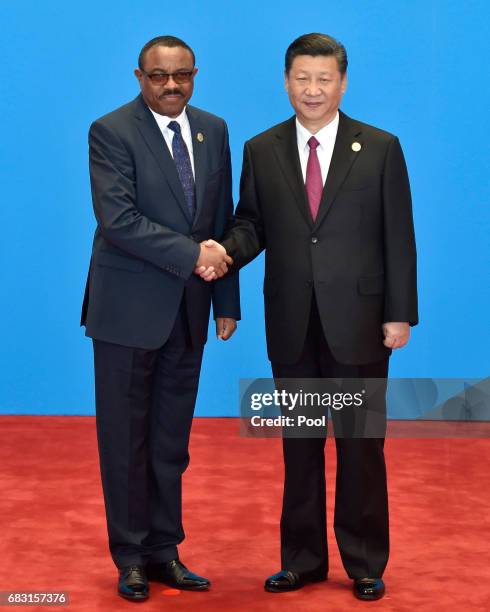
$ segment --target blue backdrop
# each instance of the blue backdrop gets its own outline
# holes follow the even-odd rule
[[[92,120],[133,98],[139,92],[133,71],[141,46],[157,34],[172,34],[182,37],[195,49],[199,71],[192,103],[226,118],[230,129],[236,195],[244,140],[292,115],[283,84],[283,55],[292,39],[305,32],[324,31],[343,41],[349,54],[349,86],[342,107],[346,114],[396,133],[404,148],[412,184],[419,259],[420,326],[414,329],[410,345],[392,357],[391,372],[395,376],[474,377],[488,376],[489,334],[488,244],[489,240],[489,140],[488,21],[490,14],[488,1],[380,0],[306,3],[249,1],[238,4],[225,1],[165,3],[119,0],[77,3],[47,1],[1,2],[0,23],[2,148],[0,162],[2,205],[1,323],[2,327],[0,412],[9,413],[92,414],[94,405],[91,343],[77,326],[94,228],[87,169],[87,129]],[[242,321],[232,342],[218,343],[212,334],[207,346],[197,409],[198,415],[235,415],[238,409],[238,379],[271,375],[265,349],[261,284],[264,261],[260,258],[242,273]]]

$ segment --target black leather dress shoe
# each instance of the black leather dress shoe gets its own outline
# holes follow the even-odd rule
[[[292,591],[302,588],[306,583],[318,582],[326,580],[326,576],[322,574],[316,573],[306,574],[301,576],[297,573],[289,570],[282,570],[266,579],[264,587],[266,591],[276,593]]]
[[[353,590],[356,597],[363,600],[376,600],[382,598],[385,593],[385,586],[383,581],[379,578],[363,578],[354,580],[354,586]]]
[[[185,590],[201,591],[209,589],[210,585],[210,581],[191,572],[177,559],[166,563],[150,564],[147,567],[148,578],[151,580],[161,582],[176,589]]]
[[[141,601],[147,599],[149,595],[149,590],[147,577],[143,566],[134,565],[125,567],[119,570],[118,594],[126,599],[134,601]]]

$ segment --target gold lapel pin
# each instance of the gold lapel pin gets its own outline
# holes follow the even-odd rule
[[[204,140],[204,136],[200,131],[197,135],[197,140],[202,143]]]
[[[362,147],[360,143],[356,141],[352,143],[351,148],[354,152],[358,152],[360,151]]]

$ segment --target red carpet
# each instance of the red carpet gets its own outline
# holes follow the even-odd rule
[[[180,549],[182,561],[212,580],[212,590],[206,594],[173,591],[152,584],[151,599],[138,605],[121,599],[115,593],[116,572],[106,548],[106,532],[95,439],[95,426],[93,417],[25,417],[0,416],[0,491],[1,549],[0,591],[69,591],[71,600],[69,609],[77,611],[131,610],[140,606],[149,612],[158,610],[227,611],[309,611],[382,609],[399,612],[463,610],[490,611],[490,439],[388,439],[386,449],[389,478],[392,552],[385,576],[387,595],[379,602],[359,602],[350,593],[351,584],[341,565],[331,527],[335,460],[331,438],[328,442],[329,539],[331,566],[329,581],[286,594],[270,594],[263,592],[263,578],[279,569],[278,525],[282,484],[282,463],[280,439],[249,439],[238,437],[238,422],[233,419],[196,419],[193,430],[190,467],[185,476],[184,502],[187,539]]]

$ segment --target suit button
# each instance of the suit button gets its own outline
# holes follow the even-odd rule
[[[318,242],[318,238],[314,236],[314,237],[311,238],[311,242],[312,244],[316,244]]]
[[[307,283],[305,283],[307,287],[312,287],[313,285],[313,281],[309,280],[307,281],[305,282]]]

